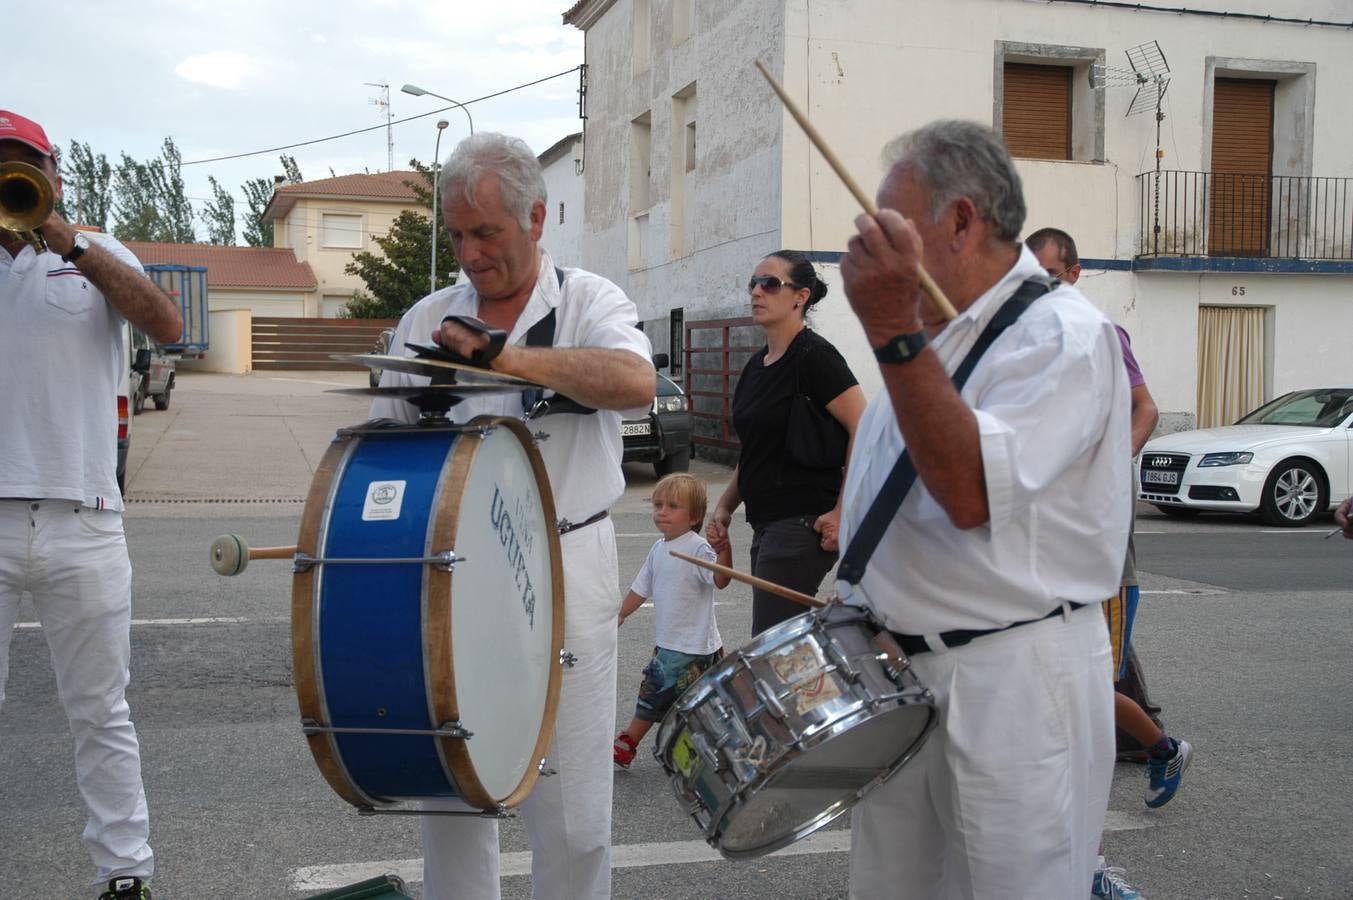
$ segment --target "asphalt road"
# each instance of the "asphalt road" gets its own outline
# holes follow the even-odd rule
[[[323,392],[351,376],[276,379],[193,376],[182,378],[172,410],[137,416],[126,522],[134,569],[133,680],[129,695],[141,740],[158,868],[156,898],[298,898],[387,869],[416,879],[421,851],[414,818],[358,818],[324,783],[301,736],[291,678],[288,564],[256,561],[236,579],[220,579],[206,564],[207,545],[218,532],[239,532],[256,546],[294,542],[307,478],[335,425],[360,420],[364,400]],[[1350,607],[1353,543],[1320,537],[1331,525],[1277,533],[1246,519],[1204,519],[1180,523],[1147,511],[1139,519],[1138,553],[1145,593],[1135,635],[1153,697],[1163,708],[1168,729],[1194,743],[1196,755],[1178,798],[1162,810],[1146,812],[1139,795],[1146,781],[1140,766],[1118,765],[1105,844],[1111,863],[1124,866],[1149,898],[1353,898],[1353,715]],[[89,864],[79,840],[84,815],[72,782],[69,740],[40,632],[26,610],[13,637],[11,670],[0,732],[0,897],[81,898]],[[794,846],[793,853],[740,863],[711,859],[694,826],[681,812],[646,742],[632,770],[615,774],[614,896],[844,898],[848,860],[839,828]],[[644,508],[654,479],[648,467],[626,466],[630,487],[615,512],[623,582],[634,576],[656,534]],[[641,668],[652,644],[651,612],[643,611],[622,629],[617,724],[628,721]],[[727,646],[749,634],[748,589],[737,585],[719,594],[718,618]],[[526,840],[517,820],[501,826],[505,873],[526,872]],[[729,471],[699,460],[695,469],[717,493]],[[529,876],[507,874],[504,897],[530,897]],[[733,532],[738,567],[746,568],[747,529]]]

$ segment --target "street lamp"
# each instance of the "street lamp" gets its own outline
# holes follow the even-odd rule
[[[472,117],[467,107],[455,100],[411,84],[405,84],[401,89],[402,92],[414,96],[432,96],[446,101],[462,109],[465,113],[469,122],[470,135],[473,135],[474,130]]]
[[[444,118],[436,122],[437,136],[434,152],[432,205],[430,294],[436,291],[436,265],[438,234],[438,201],[437,197],[439,180],[439,146],[442,133],[449,123]]]

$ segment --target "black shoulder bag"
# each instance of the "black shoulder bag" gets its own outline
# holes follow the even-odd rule
[[[788,459],[796,465],[811,469],[839,469],[844,465],[849,442],[849,433],[829,412],[803,391],[801,383],[801,367],[811,349],[805,348],[798,353],[794,362],[794,390],[791,398],[785,438],[785,452]]]

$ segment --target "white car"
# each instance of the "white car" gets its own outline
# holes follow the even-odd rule
[[[1269,525],[1292,527],[1305,525],[1353,493],[1353,386],[1294,391],[1272,401],[1243,417],[1235,425],[1170,434],[1149,441],[1141,451],[1138,498],[1173,516],[1195,515],[1201,511],[1259,512]]]

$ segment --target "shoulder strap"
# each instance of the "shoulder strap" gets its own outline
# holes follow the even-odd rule
[[[525,347],[553,347],[557,321],[556,309],[552,308],[547,315],[535,323],[529,328],[525,338]],[[596,412],[594,408],[587,407],[569,398],[557,394],[547,400],[545,410],[537,415],[544,415],[564,413],[589,414]],[[542,400],[543,393],[538,387],[523,392],[523,409],[530,413]],[[554,269],[561,291],[565,280],[565,273],[557,265]]]
[[[872,555],[916,479],[917,474],[908,452],[904,449],[871,505],[842,557],[836,577],[852,585],[858,584]],[[1031,278],[1023,282],[1011,298],[1006,301],[989,322],[952,377],[955,387],[960,391],[983,355],[991,345],[1036,299],[1049,291],[1049,286]]]

